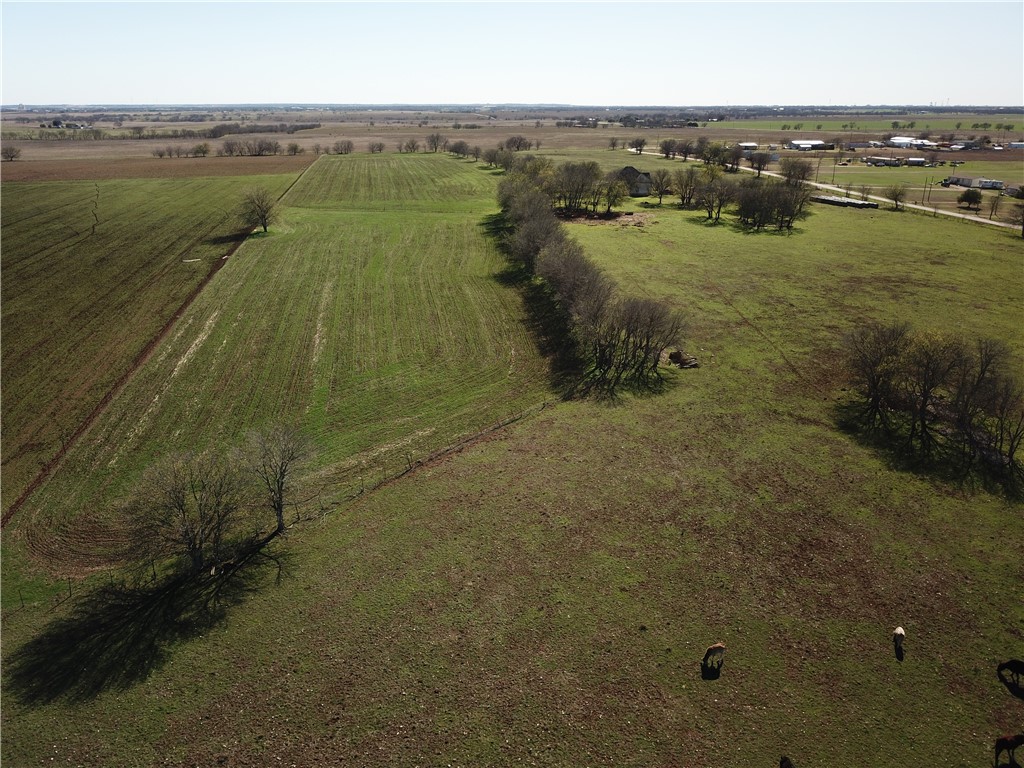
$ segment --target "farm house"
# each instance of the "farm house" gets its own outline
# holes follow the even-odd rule
[[[627,166],[618,172],[617,177],[625,182],[629,187],[631,196],[639,197],[651,195],[652,182],[649,175],[631,166]]]

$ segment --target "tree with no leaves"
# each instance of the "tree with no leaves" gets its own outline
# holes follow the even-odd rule
[[[631,140],[629,144],[630,149],[633,149],[637,155],[642,154],[647,142],[645,138],[641,137],[638,137]]]
[[[243,463],[257,479],[267,505],[274,512],[276,523],[276,533],[281,534],[285,529],[284,511],[293,485],[293,476],[296,466],[310,454],[309,441],[296,428],[280,425],[275,425],[264,431],[250,434]]]
[[[672,192],[672,175],[668,169],[660,168],[653,171],[650,175],[652,186],[659,199],[659,206],[661,205],[664,195]]]
[[[2,156],[4,160],[11,162],[19,158],[21,154],[21,148],[10,146],[4,146],[0,151],[0,156]]]
[[[779,169],[781,174],[789,185],[799,185],[809,180],[813,174],[814,168],[811,162],[805,159],[787,157],[781,160]]]
[[[239,210],[239,216],[244,226],[252,229],[258,226],[262,226],[263,232],[266,233],[270,224],[277,220],[277,200],[270,191],[262,187],[249,190],[245,194]]]
[[[1015,203],[1013,212],[1011,213],[1010,222],[1021,227],[1021,235],[1024,239],[1024,205]]]
[[[182,556],[188,572],[197,573],[229,556],[233,548],[232,539],[240,534],[242,512],[244,505],[244,481],[233,465],[210,453],[198,454],[185,453],[166,457],[145,472],[126,510],[135,547],[152,558],[171,556]]]

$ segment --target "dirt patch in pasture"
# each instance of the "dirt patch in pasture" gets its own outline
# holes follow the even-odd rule
[[[26,181],[105,180],[109,179],[218,177],[256,175],[273,175],[300,172],[315,161],[316,156],[311,154],[256,157],[162,158],[101,158],[91,159],[22,161],[4,164],[2,181]]]
[[[654,223],[654,215],[649,213],[637,212],[616,214],[611,217],[606,217],[602,215],[581,217],[574,220],[587,225],[595,226],[644,227]]]

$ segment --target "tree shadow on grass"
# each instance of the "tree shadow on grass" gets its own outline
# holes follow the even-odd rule
[[[569,319],[546,288],[533,278],[529,270],[522,264],[508,259],[503,269],[492,276],[499,284],[514,289],[520,295],[525,313],[525,321],[539,353],[549,362],[549,384],[565,398],[571,397],[583,376],[583,363],[573,338]],[[512,230],[504,216],[499,213],[485,217],[481,224],[486,235],[491,238],[501,247],[503,236]]]
[[[248,230],[208,238],[203,242],[208,245],[219,245],[238,244],[246,240],[249,235]]]
[[[981,489],[990,494],[1018,501],[1024,498],[1024,491],[1019,474],[1014,469],[990,462],[980,461],[966,467],[954,446],[935,445],[931,453],[924,455],[908,446],[906,431],[895,424],[886,428],[865,424],[865,409],[862,403],[851,400],[837,402],[833,407],[833,419],[838,428],[858,443],[874,452],[891,471],[910,473],[971,492]]]
[[[74,703],[88,701],[108,690],[124,690],[144,680],[168,660],[176,644],[198,636],[224,620],[228,608],[259,588],[274,569],[279,581],[284,564],[281,555],[266,551],[272,536],[241,549],[235,558],[221,567],[196,574],[177,573],[148,584],[105,585],[85,596],[67,615],[54,620],[39,635],[8,656],[5,677],[6,690],[25,706],[40,706],[64,697]]]

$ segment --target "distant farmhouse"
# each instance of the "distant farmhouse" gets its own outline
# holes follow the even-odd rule
[[[627,166],[617,173],[617,178],[623,181],[628,185],[631,196],[640,197],[645,197],[650,195],[652,187],[651,179],[649,175],[631,166]]]

